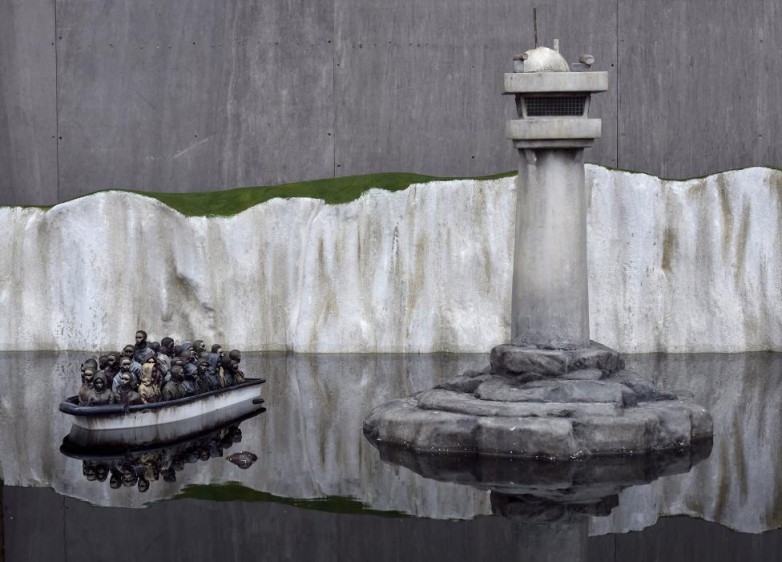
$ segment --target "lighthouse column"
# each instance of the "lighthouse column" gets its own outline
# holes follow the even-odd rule
[[[587,272],[586,221],[586,200],[584,184],[583,148],[537,149],[519,149],[519,173],[517,181],[517,204],[511,316],[511,343],[515,345],[562,349],[587,347],[589,343],[589,318]]]

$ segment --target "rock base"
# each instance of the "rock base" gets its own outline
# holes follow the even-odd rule
[[[491,353],[491,366],[482,371],[469,371],[435,388],[376,407],[364,421],[364,434],[372,441],[397,445],[418,451],[460,453],[548,459],[573,459],[596,455],[639,454],[661,450],[690,448],[692,443],[712,438],[712,420],[708,412],[689,397],[662,390],[640,374],[626,369],[619,353],[594,342],[588,348],[575,350],[553,350],[507,345],[496,346]]]

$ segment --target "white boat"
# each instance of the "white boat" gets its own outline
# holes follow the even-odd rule
[[[60,411],[73,417],[73,423],[69,436],[70,441],[82,447],[122,446],[132,444],[152,444],[170,442],[203,432],[205,428],[215,426],[245,415],[259,408],[263,401],[260,397],[260,385],[266,380],[248,378],[244,382],[234,386],[176,400],[127,406],[123,405],[79,406],[77,397],[73,396],[60,403]]]

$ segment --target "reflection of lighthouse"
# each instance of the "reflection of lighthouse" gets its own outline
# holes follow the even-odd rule
[[[620,501],[620,492],[629,487],[650,483],[662,477],[687,473],[696,464],[707,458],[711,451],[711,442],[704,442],[685,451],[672,451],[630,456],[596,456],[580,461],[521,460],[504,457],[448,455],[416,452],[394,445],[375,443],[384,462],[405,467],[427,478],[455,484],[466,485],[490,491],[492,513],[513,520],[519,560],[579,562],[588,559],[587,543],[590,518],[608,516]]]
[[[607,72],[570,72],[568,64],[558,51],[539,46],[515,58],[514,73],[504,74],[504,94],[515,94],[519,119],[508,122],[507,133],[520,155],[517,187],[516,236],[511,318],[511,340],[514,345],[561,349],[585,348],[589,345],[589,326],[586,235],[586,200],[584,182],[583,151],[601,134],[601,120],[588,118],[590,94],[607,90]]]

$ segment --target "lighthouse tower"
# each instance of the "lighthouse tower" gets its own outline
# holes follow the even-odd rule
[[[587,276],[586,199],[584,180],[584,149],[601,136],[601,119],[589,118],[590,94],[608,90],[607,72],[571,72],[568,63],[556,49],[537,47],[513,58],[515,72],[505,74],[503,93],[515,95],[518,118],[507,123],[506,133],[519,154],[515,242],[511,318],[511,344],[549,349],[574,349],[588,347],[590,343]],[[589,65],[594,60],[588,56],[581,56]]]

